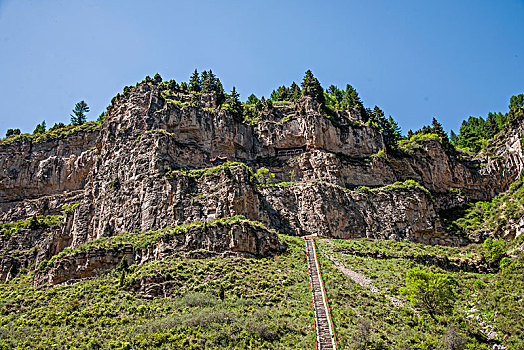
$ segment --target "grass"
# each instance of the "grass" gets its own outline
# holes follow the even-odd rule
[[[165,174],[166,179],[173,179],[176,173],[180,173],[192,178],[197,179],[207,176],[218,176],[220,172],[224,171],[228,171],[232,167],[238,166],[242,167],[247,170],[251,174],[253,174],[252,169],[243,163],[237,162],[226,162],[222,164],[214,167],[208,168],[198,169],[192,170],[194,169],[186,169],[182,168],[173,170],[168,170]]]
[[[0,285],[0,348],[17,349],[77,348],[126,349],[140,348],[181,349],[309,349],[314,347],[313,323],[303,239],[281,236],[280,238],[289,245],[289,253],[277,257],[258,260],[239,258],[188,259],[176,257],[139,266],[132,265],[122,288],[118,287],[120,273],[116,271],[99,278],[48,289],[33,290],[30,277],[25,276]],[[159,297],[145,298],[138,287],[144,282],[164,289]],[[225,289],[224,301],[217,296],[221,285]]]
[[[42,142],[50,140],[62,139],[74,133],[79,132],[90,132],[95,131],[100,129],[102,123],[95,121],[91,121],[80,125],[67,125],[61,128],[41,134],[27,134],[13,135],[0,140],[0,144],[4,144],[14,142],[20,139],[25,139],[29,141],[36,142]]]
[[[457,328],[467,342],[466,349],[488,349],[488,341],[475,321],[467,317],[471,299],[481,311],[483,319],[489,319],[499,333],[498,340],[510,345],[515,345],[511,349],[521,348],[523,344],[516,340],[523,330],[521,326],[510,328],[509,315],[518,315],[513,319],[522,326],[522,295],[523,285],[509,286],[518,276],[522,276],[522,265],[514,263],[510,281],[503,279],[504,271],[497,274],[483,274],[459,271],[451,272],[430,264],[421,264],[411,257],[423,255],[447,258],[451,260],[460,260],[467,259],[474,261],[480,259],[480,246],[473,246],[462,248],[432,247],[406,242],[398,242],[375,240],[323,240],[317,242],[322,271],[338,339],[342,349],[355,347],[364,349],[429,349],[444,348],[444,342],[451,329]],[[384,294],[399,297],[399,289],[405,285],[405,277],[408,270],[416,266],[453,276],[459,283],[455,293],[456,299],[453,313],[438,316],[438,323],[421,310],[416,313],[408,307],[394,307],[390,301],[384,298]],[[368,277],[380,292],[374,295],[369,289],[357,284],[334,267],[327,255],[335,256],[344,266]],[[513,297],[503,305],[501,301],[501,294],[505,287],[513,291]],[[365,256],[374,252],[380,252],[382,257]],[[362,334],[362,324],[368,324],[367,331]],[[491,287],[496,283],[504,283],[496,288],[496,293]],[[507,331],[503,326],[506,319]]]
[[[5,223],[0,223],[0,236],[9,237],[20,232],[24,230],[36,229],[41,228],[51,229],[56,227],[59,225],[63,215],[46,216],[42,216],[37,216],[27,220],[20,220],[15,222]]]

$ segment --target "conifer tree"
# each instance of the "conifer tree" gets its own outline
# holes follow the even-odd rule
[[[346,84],[346,89],[343,96],[341,104],[341,107],[349,110],[353,109],[357,107],[361,107],[362,103],[360,99],[357,91],[349,84]]]
[[[292,82],[290,89],[291,101],[296,102],[301,96],[301,90],[299,86],[294,82]]]
[[[18,129],[8,129],[6,133],[6,137],[9,137],[15,135],[20,135],[21,133],[20,129],[16,128]]]
[[[160,84],[162,81],[163,80],[159,73],[156,73],[153,79],[156,84]]]
[[[215,86],[216,100],[217,106],[221,106],[223,104],[225,100],[225,96],[223,86],[218,78],[217,78],[215,82]]]
[[[490,112],[489,114],[488,112],[488,118],[486,122],[488,131],[489,137],[492,138],[500,131],[499,126],[496,119],[496,115],[495,114]]]
[[[191,77],[190,76],[189,87],[190,91],[195,92],[200,92],[201,90],[201,83],[199,74],[196,68],[195,70]]]
[[[515,95],[510,98],[510,102],[509,107],[510,110],[519,108],[524,107],[524,94],[518,94],[520,95]]]
[[[73,110],[73,114],[69,115],[71,116],[71,124],[74,125],[80,125],[86,122],[86,115],[84,115],[90,111],[88,105],[82,100],[76,104],[74,109]]]
[[[228,103],[230,112],[231,112],[233,116],[237,121],[241,121],[243,109],[242,103],[240,101],[239,97],[240,95],[236,92],[236,88],[233,86],[231,93],[227,96],[226,102]]]
[[[335,107],[340,107],[344,96],[344,92],[334,85],[329,85],[331,86],[327,89],[327,93],[334,97],[337,102],[337,106]]]
[[[442,145],[445,151],[451,152],[455,150],[454,146],[450,142],[447,134],[444,130],[442,126],[437,120],[434,116],[432,122],[431,132],[429,133],[437,134]]]
[[[212,84],[209,78],[208,73],[208,72],[204,70],[200,75],[201,89],[202,92],[207,93],[212,91]]]
[[[314,77],[311,70],[307,70],[301,85],[302,89],[302,96],[310,96],[322,105],[323,105],[325,101],[324,92],[317,78]]]
[[[452,129],[450,132],[450,140],[451,144],[454,144],[452,145],[457,146],[458,137]]]
[[[46,126],[45,119],[44,121],[36,126],[34,132],[33,130],[33,134],[44,134],[46,131]]]
[[[252,105],[257,105],[255,104],[260,101],[259,100],[254,94],[251,94],[248,98],[246,102],[247,104]]]

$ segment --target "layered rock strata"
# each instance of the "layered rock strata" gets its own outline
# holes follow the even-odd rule
[[[275,231],[269,230],[260,224],[241,219],[230,219],[223,222],[217,221],[189,226],[150,232],[135,235],[131,233],[110,239],[91,242],[72,251],[65,251],[50,260],[48,265],[37,270],[35,278],[35,285],[49,284],[53,285],[72,280],[83,279],[96,276],[118,267],[124,257],[129,264],[141,264],[155,260],[162,260],[184,252],[190,256],[211,256],[219,254],[223,256],[266,257],[285,252],[286,248],[279,240]]]
[[[464,198],[487,200],[506,189],[523,167],[521,140],[522,125],[515,125],[505,137],[500,136],[492,153],[477,162],[465,161],[445,152],[437,139],[422,140],[408,150],[395,153],[380,152],[386,148],[382,136],[374,127],[362,123],[356,112],[338,112],[328,117],[311,98],[304,98],[294,105],[287,105],[263,111],[257,125],[239,122],[226,110],[217,108],[212,95],[201,95],[201,107],[190,106],[181,96],[175,102],[151,84],[140,84],[115,102],[100,129],[87,128],[54,138],[35,139],[17,138],[0,143],[0,221],[8,222],[38,214],[58,214],[64,203],[80,202],[68,222],[67,235],[75,247],[91,240],[137,230],[141,231],[240,214],[286,233],[299,235],[314,234],[335,237],[364,237],[406,239],[431,244],[459,244],[464,239],[444,234],[437,211],[464,204]],[[253,171],[266,166],[275,176],[275,181],[299,181],[289,186],[268,186],[253,180]],[[415,180],[431,192],[431,196],[417,187],[347,191],[362,186],[379,187],[406,180]],[[223,171],[203,170],[204,177],[186,170],[208,168],[225,160],[243,163]],[[463,196],[459,196],[449,189],[461,189]]]

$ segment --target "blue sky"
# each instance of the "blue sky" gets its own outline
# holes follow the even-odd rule
[[[206,1],[32,0],[0,0],[0,136],[5,135],[6,128],[19,128],[30,133],[43,119],[50,128],[55,122],[69,122],[69,115],[76,102],[84,99],[92,109],[87,119],[96,119],[109,103],[112,97],[123,88],[158,72],[166,79],[187,80],[194,69],[212,69],[220,78],[228,92],[234,84],[245,100],[250,93],[268,96],[276,86],[301,81],[305,71],[310,68],[326,88],[331,83],[343,88],[347,82],[356,88],[366,106],[377,105],[398,121],[404,132],[430,123],[435,115],[447,129],[458,130],[461,120],[471,115],[485,117],[489,111],[506,111],[510,95],[524,93],[524,0],[428,1],[413,0],[319,1]]]

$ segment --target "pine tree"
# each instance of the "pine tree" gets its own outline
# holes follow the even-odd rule
[[[337,102],[337,108],[340,107],[344,96],[344,92],[334,85],[329,85],[331,86],[327,89],[327,93],[334,97]]]
[[[486,124],[488,125],[486,125],[488,132],[489,138],[493,138],[500,130],[496,119],[496,115],[495,114],[490,112],[489,114],[488,112],[488,118]]]
[[[189,92],[189,88],[188,83],[184,82],[181,82],[179,88],[180,86],[180,91],[184,93],[185,93]]]
[[[484,145],[484,141],[488,138],[488,133],[484,119],[481,117],[474,117],[470,116],[467,121],[465,120],[463,121],[459,132],[457,145],[461,148],[468,148],[475,153],[480,151]]]
[[[291,84],[290,91],[291,99],[294,103],[295,102],[301,97],[301,90],[299,86],[294,82]]]
[[[229,106],[229,110],[237,121],[242,121],[243,107],[241,102],[240,101],[239,97],[240,95],[236,92],[236,88],[233,86],[231,93],[227,96],[226,102],[227,102]]]
[[[87,104],[82,100],[76,104],[74,109],[73,110],[73,114],[69,115],[71,116],[71,124],[74,125],[80,125],[86,122],[86,118],[85,113],[89,112],[89,108]]]
[[[180,88],[176,81],[173,79],[169,81],[167,85],[168,89],[174,92],[178,91]]]
[[[524,107],[524,94],[518,94],[520,95],[515,95],[510,98],[510,102],[509,107],[510,110],[519,108]]]
[[[20,129],[16,128],[18,129],[8,129],[6,133],[6,137],[9,137],[15,135],[20,135],[21,133]]]
[[[458,137],[452,129],[450,132],[450,140],[451,144],[454,144],[452,145],[457,146],[458,138]]]
[[[445,151],[449,152],[453,152],[455,149],[454,147],[449,140],[447,133],[444,130],[442,126],[437,120],[434,116],[432,122],[432,126],[429,132],[438,135],[439,137],[440,142]]]
[[[159,73],[156,73],[153,79],[155,83],[156,84],[160,84],[162,82],[162,78]]]
[[[191,77],[190,76],[189,87],[190,91],[195,92],[200,92],[201,90],[201,83],[199,74],[196,68],[195,70]]]
[[[347,109],[347,110],[351,110],[357,107],[361,107],[362,103],[359,96],[357,91],[349,84],[347,84],[346,87],[341,103],[341,107]]]
[[[46,126],[45,119],[44,121],[36,126],[34,132],[33,130],[33,134],[44,134],[46,131]]]
[[[302,89],[302,96],[310,96],[322,105],[323,105],[325,101],[324,92],[319,82],[313,75],[312,70],[307,70],[301,85]]]
[[[216,100],[217,106],[221,106],[225,101],[225,96],[223,86],[218,78],[215,81],[215,86]]]
[[[252,105],[257,105],[255,104],[260,101],[259,100],[254,94],[251,94],[248,98],[246,102],[247,104]]]
[[[207,93],[212,91],[212,83],[209,78],[208,72],[204,70],[200,75],[201,89],[202,92]]]

